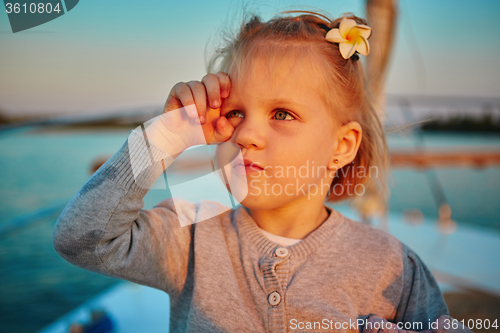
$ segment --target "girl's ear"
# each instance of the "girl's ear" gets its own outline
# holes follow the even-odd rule
[[[352,121],[338,128],[337,133],[338,144],[337,147],[331,156],[328,167],[331,169],[338,169],[348,164],[353,161],[358,151],[361,142],[362,136],[362,130],[360,125],[357,121]]]

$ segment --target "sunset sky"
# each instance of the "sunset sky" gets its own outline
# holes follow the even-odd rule
[[[205,1],[176,1],[154,0],[144,2],[125,0],[83,0],[69,13],[45,24],[13,35],[5,10],[0,12],[0,110],[9,114],[56,114],[162,104],[175,82],[201,79],[204,74],[204,51],[208,39],[216,40],[223,26],[237,26],[241,20],[242,2],[225,0]],[[500,0],[401,0],[398,32],[386,91],[391,94],[420,94],[500,97]],[[364,1],[342,0],[314,1],[244,1],[248,9],[268,19],[283,10],[296,9],[302,3],[324,10],[336,17],[347,11],[364,17]]]

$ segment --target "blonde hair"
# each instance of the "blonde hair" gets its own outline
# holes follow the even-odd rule
[[[289,11],[281,14],[302,13],[298,16],[279,16],[263,23],[258,16],[253,16],[243,22],[236,36],[226,38],[221,47],[217,49],[207,64],[207,70],[210,74],[221,70],[227,73],[233,70],[241,74],[245,69],[245,65],[251,63],[254,58],[264,55],[271,68],[284,57],[293,54],[299,60],[312,57],[317,70],[312,74],[325,79],[326,87],[320,93],[332,110],[332,114],[338,123],[343,125],[351,121],[357,121],[362,127],[362,139],[356,156],[352,162],[339,169],[332,183],[327,201],[336,202],[348,198],[358,184],[381,185],[381,194],[386,193],[385,176],[387,166],[387,147],[382,127],[365,86],[365,79],[361,63],[352,58],[346,59],[342,58],[338,44],[328,42],[324,37],[328,29],[338,28],[342,17],[332,20],[320,13],[308,11]],[[366,24],[366,21],[351,14],[344,15],[360,24]],[[341,195],[335,194],[335,188],[340,185],[343,190]],[[373,168],[377,171],[376,179],[369,177]]]

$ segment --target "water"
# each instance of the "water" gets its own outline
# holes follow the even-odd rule
[[[70,199],[90,177],[90,165],[97,157],[110,157],[124,144],[130,129],[113,130],[82,129],[49,131],[31,130],[0,133],[0,201],[0,226],[12,219]],[[32,332],[36,331],[117,282],[118,280],[100,275],[72,266],[56,254],[51,245],[52,228],[58,215],[57,211],[52,216],[48,216],[27,228],[12,233],[0,239],[0,313],[2,332]],[[452,216],[459,224],[468,224],[483,228],[500,230],[500,168],[474,169],[449,168],[435,170],[452,210]],[[407,169],[393,170],[394,182],[391,188],[390,206],[392,211],[399,212],[418,207],[427,217],[437,217],[437,206],[424,172]],[[424,135],[424,145],[438,149],[454,149],[458,146],[473,150],[500,150],[500,136],[473,134],[432,133]],[[413,150],[414,138],[410,136],[392,135],[388,138],[390,149]],[[168,190],[151,190],[144,199],[146,210],[169,196]]]
[[[395,212],[402,212],[408,209],[416,208],[420,210],[428,217],[438,218],[438,206],[432,194],[431,185],[427,179],[426,173],[435,172],[437,178],[443,189],[444,194],[452,210],[452,218],[460,224],[467,224],[482,228],[500,230],[500,168],[467,169],[466,168],[438,168],[433,171],[417,171],[409,168],[393,170],[393,183],[391,187],[390,209]],[[493,151],[500,152],[500,135],[485,134],[451,133],[424,133],[423,138],[424,147],[429,147],[437,151]],[[415,136],[389,135],[388,140],[389,149],[393,151],[411,151],[415,149]]]

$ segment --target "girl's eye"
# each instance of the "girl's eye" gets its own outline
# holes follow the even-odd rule
[[[278,110],[274,115],[274,119],[279,120],[294,120],[295,118],[288,112],[284,110]]]
[[[293,120],[296,118],[289,112],[281,109],[276,111],[274,115],[274,119],[279,120]],[[238,117],[244,118],[244,116],[241,111],[237,110],[233,110],[229,112],[228,112],[225,117],[227,118]]]
[[[242,111],[237,110],[233,110],[231,111],[226,114],[226,118],[237,117],[239,117],[244,118],[244,117],[241,112]]]

